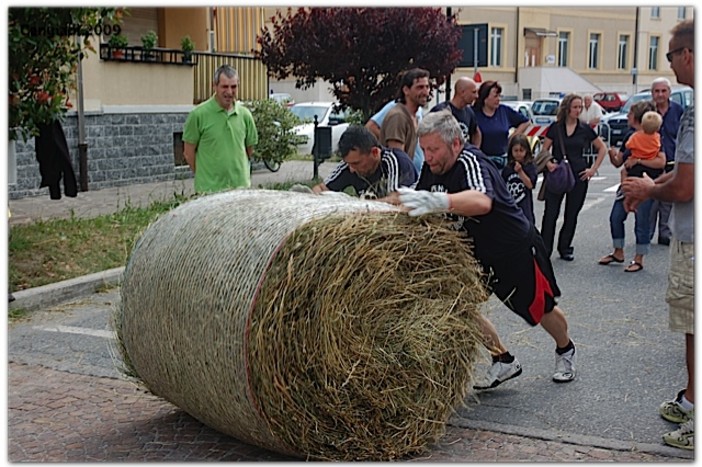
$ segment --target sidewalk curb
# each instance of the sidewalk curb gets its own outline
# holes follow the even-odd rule
[[[15,300],[9,304],[9,309],[19,309],[30,311],[52,306],[94,293],[102,286],[115,286],[121,284],[124,267],[116,268],[34,288],[13,292]]]
[[[619,440],[585,435],[576,435],[555,430],[546,430],[531,428],[526,429],[517,425],[507,425],[492,422],[473,420],[460,416],[449,420],[448,425],[466,429],[478,430],[517,436],[580,446],[596,448],[614,451],[622,451],[635,452],[668,457],[677,461],[683,462],[690,459],[694,460],[694,451],[688,451],[668,446],[664,444],[641,443],[635,442],[625,443]]]

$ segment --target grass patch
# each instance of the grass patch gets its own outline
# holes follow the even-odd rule
[[[56,219],[28,224],[11,226],[9,244],[9,270],[10,292],[32,288],[57,282],[118,267],[125,266],[134,244],[146,228],[161,215],[191,198],[175,193],[172,200],[155,202],[146,207],[136,207],[129,204],[116,213],[92,218],[80,218],[73,216],[67,219]],[[312,187],[321,180],[312,180],[299,182],[289,181],[258,186],[265,189],[287,190],[297,182]]]
[[[27,317],[29,313],[28,311],[22,308],[10,308],[8,311],[8,321],[11,323],[22,320],[23,319]]]
[[[45,285],[125,265],[134,243],[146,227],[159,216],[184,202],[187,198],[181,195],[175,195],[172,200],[165,202],[155,202],[144,208],[128,205],[116,213],[86,219],[74,217],[67,219],[57,219],[29,224],[12,226],[10,230],[9,249],[9,276],[11,292]]]

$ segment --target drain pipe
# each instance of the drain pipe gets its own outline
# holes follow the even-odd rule
[[[446,77],[445,84],[445,100],[450,102],[451,98],[451,73],[453,72],[449,72]],[[452,8],[447,6],[446,11],[447,21],[451,24],[453,24],[451,20],[452,12]]]
[[[82,42],[80,36],[76,36],[76,40],[79,48],[79,58],[77,66],[77,86],[78,112],[77,116],[78,120],[78,130],[79,170],[79,178],[80,190],[84,192],[88,190],[88,173],[87,150],[87,144],[85,141],[85,128],[83,84],[82,67]]]
[[[640,8],[635,6],[635,28],[634,43],[633,66],[631,71],[632,77],[633,94],[637,94],[638,63],[639,31],[639,24],[640,20],[639,16]]]

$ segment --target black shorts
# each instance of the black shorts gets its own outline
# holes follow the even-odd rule
[[[539,324],[544,314],[552,311],[557,303],[555,299],[560,295],[551,263],[540,235],[534,230],[530,240],[522,247],[518,248],[508,256],[498,261],[492,261],[490,265],[485,268],[488,275],[488,288],[509,308],[532,326]]]

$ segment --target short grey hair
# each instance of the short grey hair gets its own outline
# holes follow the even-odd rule
[[[456,138],[460,139],[461,145],[465,144],[464,136],[458,123],[451,112],[446,110],[435,112],[431,112],[423,117],[418,126],[418,138],[433,133],[438,133],[441,138],[446,144],[451,145]]]
[[[660,84],[664,84],[668,89],[669,91],[671,88],[671,84],[670,80],[664,77],[660,77],[655,79],[654,79],[651,84],[651,91],[656,85]]]
[[[227,64],[224,64],[217,68],[214,74],[213,81],[214,85],[218,85],[222,74],[223,74],[229,78],[239,78],[237,70]]]

